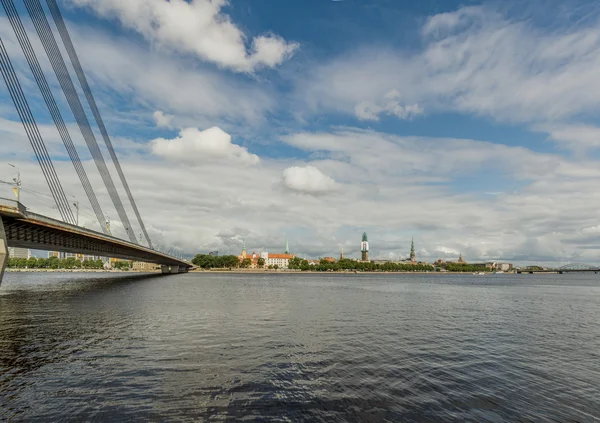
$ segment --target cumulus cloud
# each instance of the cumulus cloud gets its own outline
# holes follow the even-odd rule
[[[161,111],[155,111],[153,114],[153,118],[155,122],[158,127],[170,127],[174,116],[166,114]]]
[[[368,231],[372,258],[404,258],[410,249],[410,240],[413,235],[419,259],[431,261],[441,258],[456,259],[460,251],[468,261],[495,260],[535,261],[540,260],[597,262],[597,251],[589,247],[599,245],[597,206],[600,202],[597,182],[600,177],[599,160],[592,158],[574,161],[557,155],[536,152],[520,147],[497,145],[482,141],[398,136],[372,131],[345,128],[332,132],[291,134],[283,140],[310,153],[320,151],[320,160],[294,165],[300,169],[314,167],[341,187],[322,195],[308,192],[307,171],[290,170],[290,161],[265,157],[259,166],[239,166],[240,162],[223,155],[194,167],[177,164],[195,162],[189,157],[202,158],[205,151],[171,154],[174,160],[151,160],[143,154],[121,153],[121,163],[154,243],[183,250],[189,255],[216,250],[223,254],[239,254],[243,237],[250,249],[266,247],[275,252],[284,247],[287,233],[295,253],[313,258],[338,254],[340,242],[347,257],[358,257],[361,233]],[[0,175],[13,172],[5,163],[9,161],[20,168],[30,190],[47,193],[46,183],[36,161],[31,159],[30,145],[19,141],[24,136],[19,121],[0,125],[0,131],[14,149],[0,152]],[[57,160],[55,165],[65,190],[81,201],[81,223],[97,228],[93,213],[85,204],[85,194],[69,161]],[[458,193],[454,181],[463,177],[488,181],[507,176],[509,185],[518,184],[510,193],[490,197],[481,194],[490,187],[462,187]],[[23,191],[23,202],[33,211],[60,218],[52,207],[52,200]],[[97,194],[104,211],[112,217],[115,230],[120,228],[107,191],[98,189]],[[89,172],[90,181],[95,186],[103,186],[98,172]],[[11,186],[0,187],[0,196],[11,196]],[[281,176],[285,171],[287,182],[303,191],[286,187]],[[82,163],[93,170],[93,161],[88,158]],[[124,148],[136,149],[135,143],[123,143]],[[60,138],[55,135],[55,145],[60,146]],[[122,229],[117,235],[127,237]],[[544,251],[543,245],[553,246]]]
[[[290,190],[310,194],[321,194],[334,191],[337,189],[337,184],[332,178],[324,174],[316,167],[308,165],[303,167],[295,166],[287,168],[283,172],[283,185]]]
[[[246,36],[231,20],[227,14],[222,13],[222,8],[228,3],[224,0],[194,0],[190,1],[180,0],[71,0],[73,4],[90,8],[101,16],[117,18],[123,25],[136,31],[152,42],[170,49],[184,53],[190,53],[219,66],[242,72],[251,72],[260,67],[275,67],[291,56],[299,44],[286,42],[283,38],[274,34],[266,34],[255,37],[252,41],[250,51],[246,46]]]
[[[246,148],[240,146],[232,143],[232,139],[230,135],[217,127],[212,127],[202,131],[196,128],[187,128],[180,131],[179,136],[173,139],[158,138],[150,141],[150,146],[153,154],[171,160],[189,164],[195,164],[212,159],[225,159],[241,163],[253,165],[259,163],[259,156],[249,153]]]
[[[379,121],[379,114],[385,114],[395,116],[401,119],[411,119],[414,117],[423,113],[423,109],[418,104],[404,105],[400,104],[400,93],[396,90],[392,90],[384,96],[382,100],[377,102],[365,101],[358,103],[355,107],[355,113],[358,118],[362,120],[368,120]]]

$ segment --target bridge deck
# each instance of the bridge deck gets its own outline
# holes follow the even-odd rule
[[[23,205],[15,201],[0,198],[0,278],[6,262],[6,246],[86,254],[106,257],[110,257],[154,263],[174,268],[178,271],[186,271],[193,266],[190,263],[164,253],[111,236],[27,211]]]

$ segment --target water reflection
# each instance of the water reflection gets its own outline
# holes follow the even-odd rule
[[[0,417],[13,420],[146,420],[239,419],[305,421],[443,421],[566,420],[589,421],[600,416],[597,400],[600,396],[599,346],[600,287],[596,279],[583,277],[526,279],[508,276],[483,282],[468,278],[415,275],[267,275],[195,274],[167,276],[140,275],[111,278],[81,274],[45,275],[10,274],[0,293]]]

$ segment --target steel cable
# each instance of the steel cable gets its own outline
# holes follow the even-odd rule
[[[36,81],[55,124],[88,198],[95,213],[102,230],[106,233],[105,225],[103,225],[104,215],[77,152],[63,119],[59,109],[42,70],[17,11],[12,0],[2,0],[2,4]]]
[[[130,189],[107,131],[93,95],[75,49],[59,8],[55,0],[45,0],[67,51],[69,57],[93,114],[102,135],[107,148],[115,166],[143,233],[151,249],[152,244]]]
[[[16,108],[29,140],[50,190],[63,220],[71,224],[75,224],[75,218],[71,210],[67,199],[57,174],[40,133],[28,103],[26,99],[2,40],[0,37],[0,70],[12,100]]]
[[[73,114],[76,120],[110,196],[112,201],[131,242],[137,243],[133,230],[118,194],[88,120],[61,53],[51,30],[43,9],[39,0],[25,0],[25,5],[33,22],[39,37],[46,52]]]

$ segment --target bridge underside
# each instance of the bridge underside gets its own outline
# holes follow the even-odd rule
[[[177,273],[186,272],[192,265],[175,257],[107,235],[28,212],[20,205],[8,208],[0,204],[0,283],[7,260],[7,246],[75,253],[148,262],[162,265],[163,273]]]

